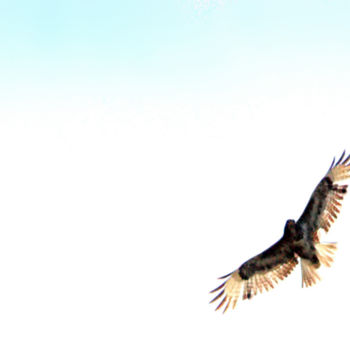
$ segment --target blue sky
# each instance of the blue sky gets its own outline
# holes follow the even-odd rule
[[[213,81],[218,84],[232,85],[266,78],[273,70],[282,74],[303,71],[307,73],[322,65],[325,71],[332,72],[346,68],[349,56],[349,35],[350,25],[348,20],[349,4],[345,1],[220,1],[199,2],[192,0],[168,1],[13,1],[1,5],[2,71],[8,81],[28,79],[33,83],[51,81],[50,86],[58,79],[77,80],[86,78],[88,84],[100,83],[125,84],[139,83],[190,89],[209,84]]]
[[[270,113],[261,109],[261,104],[285,100],[299,107],[308,93],[319,101],[330,95],[341,96],[342,101],[333,101],[337,105],[341,104],[350,81],[348,63],[350,59],[349,42],[348,1],[237,1],[229,0],[205,1],[185,0],[163,1],[10,1],[2,3],[0,31],[2,38],[0,62],[3,117],[6,121],[24,113],[32,120],[59,119],[51,110],[66,116],[68,111],[59,110],[64,106],[71,110],[79,110],[82,116],[86,101],[96,106],[96,116],[101,105],[117,118],[131,119],[129,115],[136,114],[142,119],[148,119],[147,114],[167,114],[166,120],[178,119],[175,115],[169,116],[169,110],[184,109],[205,119],[205,113],[220,106],[222,113],[238,119],[240,110],[243,116],[254,114],[256,118],[269,117]],[[320,111],[326,110],[318,103]],[[129,111],[138,107],[138,111]]]

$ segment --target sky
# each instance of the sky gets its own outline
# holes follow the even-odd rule
[[[240,301],[235,310],[224,315],[214,311],[209,292],[219,284],[217,278],[237,268],[246,260],[267,248],[281,237],[286,220],[300,217],[314,188],[328,169],[333,157],[339,157],[345,148],[349,151],[350,5],[348,1],[242,1],[234,0],[104,1],[4,1],[0,3],[0,146],[1,182],[0,303],[1,349],[103,349],[254,348],[267,345],[272,349],[304,347],[332,348],[348,342],[347,325],[341,315],[349,313],[347,254],[350,206],[345,199],[341,214],[324,241],[339,242],[333,268],[321,270],[322,281],[312,288],[302,289],[300,266],[276,288],[249,301]]]

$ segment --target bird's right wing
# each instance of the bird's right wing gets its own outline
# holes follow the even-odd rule
[[[297,222],[297,224],[308,238],[318,241],[318,230],[322,227],[327,233],[331,225],[337,217],[343,198],[347,191],[347,185],[339,185],[337,182],[350,178],[350,155],[344,159],[345,150],[336,164],[334,159],[327,173],[317,186],[314,191],[303,213]]]

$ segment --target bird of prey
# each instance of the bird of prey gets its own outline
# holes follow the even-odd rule
[[[328,232],[331,225],[337,217],[341,203],[347,191],[347,185],[341,185],[337,182],[350,178],[350,155],[344,159],[345,150],[339,159],[335,164],[335,158],[326,174],[319,183],[312,194],[304,211],[297,221],[287,220],[282,238],[266,250],[242,264],[239,268],[231,273],[219,279],[228,279],[210,293],[219,292],[211,302],[222,299],[216,309],[217,310],[224,306],[224,313],[229,307],[234,308],[241,295],[243,299],[250,299],[258,293],[273,288],[278,282],[288,276],[300,260],[302,273],[302,286],[308,287],[313,285],[320,279],[317,270],[321,265],[330,266],[333,260],[333,256],[336,249],[336,243],[320,243],[320,230]]]

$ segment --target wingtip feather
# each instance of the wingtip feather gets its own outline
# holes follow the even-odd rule
[[[237,270],[227,276],[230,276],[230,278],[218,287],[210,292],[216,292],[223,288],[223,290],[216,296],[212,299],[210,303],[214,302],[222,297],[222,299],[218,305],[215,310],[219,310],[227,301],[227,303],[223,311],[225,313],[231,304],[233,309],[234,308],[240,296],[243,283],[245,282],[242,279],[239,275],[238,270]]]

